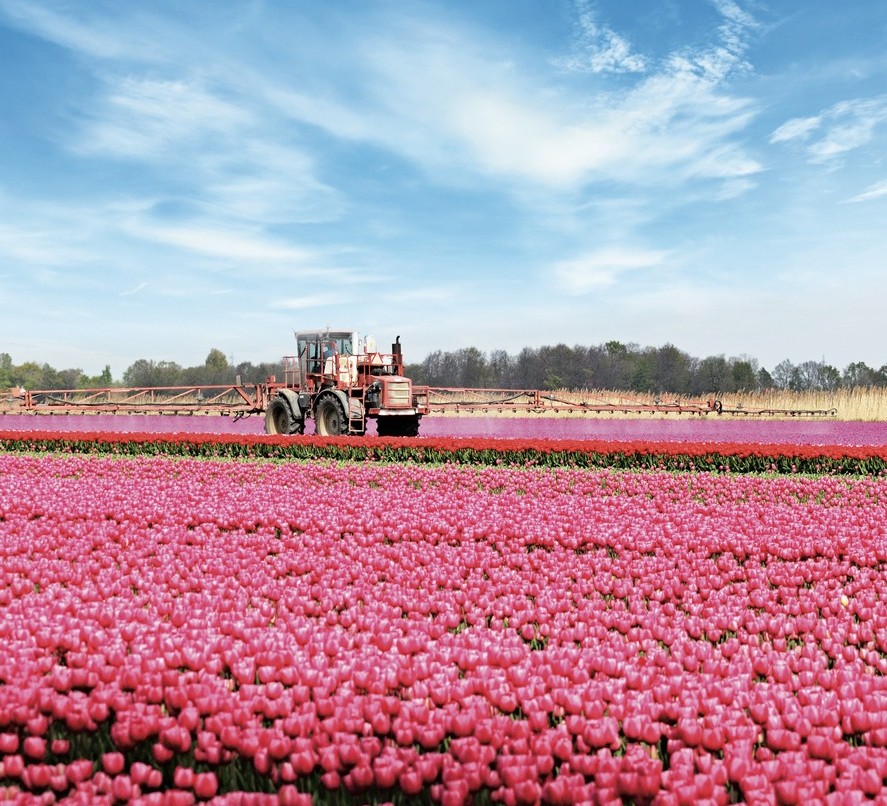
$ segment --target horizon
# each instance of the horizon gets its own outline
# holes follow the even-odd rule
[[[0,178],[0,349],[16,361],[115,374],[143,358],[197,367],[217,348],[235,365],[252,357],[288,355],[293,331],[328,325],[372,334],[384,345],[400,334],[410,357],[475,347],[486,353],[554,345],[669,344],[696,358],[752,356],[768,370],[781,362],[821,361],[840,370],[852,362],[885,365],[882,304],[887,297],[887,92],[887,5],[871,0],[841,7],[827,1],[639,0],[516,0],[508,5],[455,2],[301,4],[272,0],[239,4],[157,2],[143,8],[101,1],[86,5],[0,0],[0,146],[4,170]]]

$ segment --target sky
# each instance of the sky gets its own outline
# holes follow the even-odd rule
[[[769,370],[782,360],[887,365],[887,5],[881,0],[341,0],[158,0],[136,4],[110,0],[0,0],[0,348],[17,364],[30,361],[97,374],[108,364],[115,379],[138,359],[200,365],[217,348],[234,363],[274,361],[294,351],[293,330],[329,327],[373,335],[384,346],[400,335],[407,363],[436,351],[476,347],[486,353],[560,344],[593,346],[615,340],[644,347],[671,344],[693,356],[752,357]]]

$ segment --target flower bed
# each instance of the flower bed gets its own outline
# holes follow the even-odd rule
[[[225,435],[183,433],[166,435],[122,433],[30,432],[0,432],[0,451],[48,452],[139,455],[173,455],[217,458],[328,459],[347,461],[379,461],[420,463],[503,464],[560,467],[607,467],[617,469],[692,471],[882,475],[887,473],[887,446],[820,446],[732,443],[624,442],[579,440],[452,438],[348,437]]]
[[[724,418],[713,415],[702,417],[688,415],[632,419],[612,418],[604,416],[554,417],[537,416],[521,417],[476,416],[454,417],[431,415],[422,418],[420,433],[424,437],[448,437],[642,441],[652,441],[801,444],[814,445],[887,445],[887,422],[866,422],[825,419],[797,419],[785,420]],[[263,433],[264,417],[258,415],[239,418],[220,416],[94,414],[85,415],[57,413],[50,415],[0,414],[0,431],[118,432],[170,434],[178,432],[259,435]],[[376,422],[369,420],[368,435],[376,436]],[[306,422],[306,433],[314,434],[314,421]]]
[[[596,802],[675,803],[768,799],[786,803],[877,795],[887,772],[887,480],[493,467],[253,462],[0,454],[0,794],[107,803],[135,798],[187,803],[255,791],[271,802],[463,802],[473,796],[507,804]]]

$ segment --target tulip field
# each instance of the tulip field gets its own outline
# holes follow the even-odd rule
[[[15,434],[0,432],[0,799],[20,803],[541,804],[854,803],[887,798],[887,453],[884,447],[593,444],[455,440],[343,440],[228,437]]]

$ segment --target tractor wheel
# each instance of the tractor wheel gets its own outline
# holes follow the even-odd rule
[[[418,436],[419,430],[419,417],[395,416],[377,418],[377,434],[380,436],[392,436],[413,437]]]
[[[269,404],[265,417],[265,433],[270,434],[296,435],[304,433],[304,419],[298,419],[294,417],[288,404],[280,397],[275,397]]]
[[[402,422],[400,431],[400,435],[406,437],[416,437],[419,433],[419,417],[406,417],[400,418]]]
[[[342,403],[334,396],[330,394],[321,399],[317,406],[315,413],[316,427],[317,434],[321,436],[338,436],[347,432],[348,421]]]

